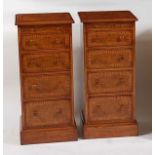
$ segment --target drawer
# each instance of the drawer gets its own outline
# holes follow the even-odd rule
[[[53,52],[50,54],[23,54],[21,58],[22,68],[22,72],[46,72],[62,70],[66,70],[70,69],[70,53],[68,52]]]
[[[70,33],[71,31],[70,26],[66,25],[39,25],[41,26],[37,25],[38,26],[33,25],[35,26],[27,26],[23,27],[20,29],[22,34],[24,35],[25,34],[32,34],[30,33],[35,34],[52,34],[50,35],[55,34],[63,34]]]
[[[67,124],[71,123],[71,101],[69,100],[55,100],[51,101],[45,101],[29,102],[25,103],[25,119],[26,127],[40,127],[56,125]]]
[[[127,48],[118,48],[120,49],[114,48],[116,49],[112,48],[113,49],[106,48],[108,49],[96,50],[88,50],[87,53],[87,67],[90,68],[94,69],[101,68],[105,69],[110,68],[115,68],[128,67],[132,67],[133,65],[133,49]]]
[[[111,120],[109,121],[116,120],[127,120],[132,119],[133,115],[132,112],[133,106],[132,108],[133,103],[133,99],[132,96],[107,96],[103,97],[99,97],[89,98],[88,103],[89,101],[88,105],[89,111],[88,109],[89,114],[88,114],[90,121],[106,121]]]
[[[112,30],[111,31],[107,30],[108,31],[103,31],[91,32],[87,33],[86,38],[86,45],[88,48],[91,47],[98,47],[96,48],[101,47],[122,46],[132,46],[134,42],[134,35],[132,30],[120,30],[116,31]]]
[[[24,75],[23,78],[23,92],[24,92],[23,96],[25,100],[42,99],[52,98],[68,97],[71,95],[71,88],[70,84],[71,82],[71,78],[69,74],[60,74],[52,73],[54,74],[38,75]]]
[[[99,32],[107,30],[111,31],[116,30],[116,31],[119,30],[127,30],[131,29],[129,30],[134,30],[134,26],[135,27],[133,22],[119,22],[121,23],[117,22],[107,22],[103,23],[89,23],[91,24],[87,23],[86,25],[86,29],[88,33],[95,32]]]
[[[94,72],[88,73],[88,91],[91,96],[91,94],[102,93],[112,93],[127,92],[131,92],[133,89],[133,75],[132,71],[103,71],[101,72]]]
[[[25,51],[32,50],[53,50],[62,49],[60,50],[69,49],[70,47],[70,38],[69,34],[52,34],[54,35],[48,34],[24,34],[21,38],[21,49]]]

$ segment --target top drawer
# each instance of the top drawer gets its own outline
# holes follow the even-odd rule
[[[36,25],[38,26],[26,26],[21,28],[21,33],[24,34],[31,34],[29,33],[33,34],[37,34],[35,33],[40,34],[63,34],[70,33],[71,29],[69,25],[46,25],[40,26]]]
[[[130,29],[134,29],[134,23],[130,22],[114,22],[116,23],[112,22],[107,22],[109,23],[95,23],[91,24],[93,23],[90,24],[86,24],[86,29],[89,31],[95,31],[110,30],[117,30]]]
[[[65,49],[69,49],[70,47],[70,38],[69,34],[52,34],[54,35],[48,34],[25,34],[21,36],[21,41],[20,46],[21,44],[21,49],[24,50],[28,51],[29,50],[52,50],[63,49],[61,50]]]
[[[102,23],[100,24],[90,24],[86,25],[86,46],[88,47],[92,47],[113,46],[132,46],[134,42],[134,25],[131,23]]]
[[[132,46],[134,42],[133,34],[132,30],[125,30],[111,31],[105,30],[107,31],[95,32],[91,32],[87,34],[86,39],[86,45],[88,48],[93,47],[104,47],[108,46],[106,47],[117,46]]]

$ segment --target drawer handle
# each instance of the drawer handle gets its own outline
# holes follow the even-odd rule
[[[36,110],[33,111],[33,116],[36,117],[38,116],[38,111]]]
[[[123,56],[119,56],[117,59],[118,62],[120,62],[124,60],[124,57]]]
[[[32,113],[33,117],[34,117],[39,120],[39,121],[44,122],[44,117],[43,119],[41,115],[40,115],[38,110],[34,110]]]
[[[37,84],[33,84],[33,85],[30,86],[34,88],[38,87],[38,85]]]
[[[30,87],[31,90],[40,91],[41,90],[39,86],[40,85],[34,84],[33,83]]]
[[[37,84],[39,85],[35,84],[33,84],[30,86],[30,90],[33,90],[37,92],[37,93],[48,92],[48,93],[57,89],[57,87],[55,86],[52,87],[52,86],[48,84],[47,85]]]
[[[30,45],[31,44],[35,44],[36,43],[35,40],[29,40]]]
[[[30,39],[29,41],[28,39],[28,45],[31,46],[38,46],[37,42],[34,40]]]
[[[49,42],[52,44],[58,44],[62,43],[61,40],[57,39]]]
[[[120,77],[117,82],[117,85],[123,85],[125,83],[125,79],[122,77]]]
[[[40,68],[41,66],[42,65],[38,62],[35,62],[32,61],[28,62],[27,66],[30,67],[35,67]]]
[[[30,40],[29,39],[30,43],[34,43],[35,41],[31,39]]]
[[[119,40],[124,40],[125,38],[124,34],[123,36],[122,34],[119,38],[121,39]]]
[[[95,82],[96,87],[97,86],[101,85],[104,86],[106,84],[104,82],[97,79]]]
[[[55,112],[59,114],[62,113],[62,109],[59,109]]]

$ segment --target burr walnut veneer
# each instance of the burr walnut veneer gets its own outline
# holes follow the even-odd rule
[[[73,20],[69,13],[51,13],[49,14],[20,14],[16,15],[16,25],[18,25],[18,32],[20,64],[21,90],[22,107],[21,132],[21,144],[37,143],[59,141],[77,140],[77,132],[75,123],[74,118],[73,95],[73,91],[72,48],[72,26]]]
[[[80,19],[83,23],[83,27],[84,49],[84,76],[85,82],[84,87],[85,103],[83,113],[83,130],[84,138],[114,137],[115,136],[130,136],[138,134],[138,130],[137,123],[135,119],[135,24],[136,18],[131,12],[127,11],[112,11],[108,12],[79,12]]]

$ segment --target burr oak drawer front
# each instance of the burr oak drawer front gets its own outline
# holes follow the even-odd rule
[[[114,31],[127,30],[134,30],[134,23],[132,22],[105,22],[101,23],[88,23],[84,26],[86,26],[86,29],[88,33],[93,32],[101,32],[106,30],[111,31],[116,30]]]
[[[39,25],[41,26],[37,25],[38,26],[33,25],[35,26],[26,26],[21,28],[21,32],[23,35],[26,34],[52,34],[50,35],[57,34],[66,34],[71,32],[71,30],[70,26],[66,25]]]
[[[65,50],[66,48],[66,50],[70,48],[70,35],[68,34],[52,34],[54,35],[48,34],[25,34],[21,36],[21,49],[22,51],[26,51],[33,50],[33,51],[38,50],[56,50],[61,49]]]
[[[71,64],[70,63],[70,53],[68,52],[52,52],[49,54],[23,54],[21,57],[22,68],[22,72],[42,72],[59,71],[66,70],[70,69]]]
[[[133,46],[134,40],[134,35],[133,30],[120,30],[116,31],[114,30],[109,31],[104,30],[102,31],[97,31],[87,32],[86,39],[86,47],[90,48],[95,47],[97,48],[102,47],[107,47],[124,46]]]
[[[61,73],[53,73],[51,74],[33,75],[24,75],[23,78],[22,82],[23,84],[23,96],[24,100],[44,99],[49,98],[53,98],[69,97],[71,94],[71,87],[70,82],[71,84],[71,78],[70,74],[66,73],[67,74]]]
[[[92,50],[88,50],[87,53],[87,67],[92,69],[103,68],[101,69],[114,68],[118,68],[133,67],[133,49],[129,48],[106,48],[108,49]]]
[[[25,106],[25,119],[26,127],[41,127],[50,126],[54,125],[54,126],[63,124],[67,124],[71,123],[71,101],[69,100],[50,100],[48,101],[44,101],[28,102],[24,104]]]
[[[115,93],[128,92],[132,92],[133,90],[133,75],[132,71],[129,70],[125,71],[115,71],[107,70],[109,71],[92,72],[88,72],[88,94],[92,94],[109,93]]]
[[[88,99],[89,115],[89,120],[92,121],[97,121],[120,120],[128,120],[133,118],[132,110],[133,108],[133,100],[132,96],[106,96],[102,97],[92,97]]]

